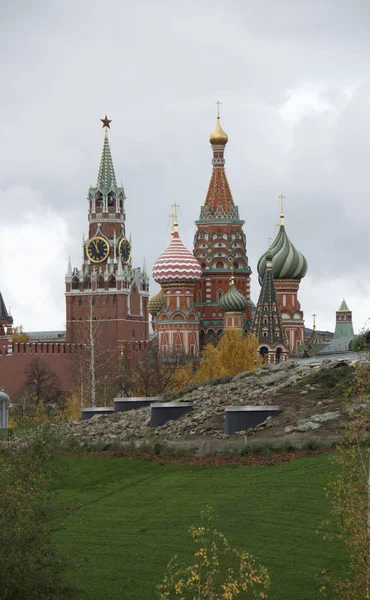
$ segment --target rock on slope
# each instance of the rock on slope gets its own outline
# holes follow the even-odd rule
[[[193,402],[193,411],[176,421],[170,421],[165,425],[156,429],[149,429],[150,408],[110,415],[95,416],[89,421],[69,422],[66,427],[70,435],[85,439],[99,439],[106,442],[115,440],[126,441],[136,438],[154,438],[163,437],[167,440],[209,438],[224,438],[223,430],[225,407],[243,405],[280,405],[283,411],[279,417],[271,418],[263,425],[248,431],[248,437],[252,434],[254,439],[276,441],[289,440],[295,442],[315,437],[327,439],[342,437],[347,415],[342,408],[342,399],[333,397],[317,399],[319,385],[304,384],[301,379],[323,369],[323,377],[331,369],[351,369],[356,361],[348,359],[329,358],[319,362],[303,363],[290,360],[278,365],[265,365],[254,374],[242,373],[234,377],[228,382],[215,385],[205,383],[196,389],[182,395],[180,401]]]

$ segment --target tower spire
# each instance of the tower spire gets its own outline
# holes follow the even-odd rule
[[[216,126],[209,139],[212,147],[213,156],[212,163],[213,167],[211,179],[208,190],[206,199],[201,211],[200,219],[234,219],[239,220],[238,208],[235,205],[226,175],[224,167],[225,163],[224,155],[225,147],[228,142],[228,136],[222,128],[220,122],[220,114],[219,110],[221,102],[217,100],[217,121]]]
[[[115,174],[112,157],[109,143],[108,130],[110,127],[111,120],[109,120],[106,115],[105,118],[101,120],[105,129],[104,141],[100,164],[98,175],[97,184],[97,188],[103,192],[107,192],[111,189],[117,187],[116,177]]]

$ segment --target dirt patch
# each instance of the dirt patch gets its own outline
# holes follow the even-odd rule
[[[142,459],[154,462],[159,462],[165,465],[192,466],[196,466],[204,468],[212,468],[222,466],[230,466],[234,465],[247,466],[271,466],[277,464],[289,462],[305,457],[310,457],[334,451],[331,449],[319,449],[321,450],[288,452],[273,453],[269,455],[254,454],[246,456],[225,456],[221,455],[203,456],[176,456],[169,454],[156,454],[140,451],[104,451],[84,453],[85,452],[73,453],[74,456],[87,456],[124,458],[135,459]]]

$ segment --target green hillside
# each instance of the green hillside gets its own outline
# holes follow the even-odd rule
[[[62,531],[56,535],[59,547],[75,558],[78,566],[70,578],[84,587],[81,597],[85,600],[154,600],[156,584],[160,582],[168,561],[175,552],[185,559],[191,557],[192,545],[188,532],[190,525],[199,522],[200,511],[209,504],[213,509],[217,526],[233,544],[250,551],[267,567],[272,580],[271,597],[275,600],[313,600],[318,598],[322,569],[340,573],[345,565],[345,554],[340,544],[324,542],[316,532],[321,521],[327,516],[329,508],[323,489],[334,473],[329,455],[322,455],[268,467],[248,467],[234,466],[211,468],[172,465],[135,459],[92,457],[63,459],[63,475],[60,485],[62,500],[72,511]]]

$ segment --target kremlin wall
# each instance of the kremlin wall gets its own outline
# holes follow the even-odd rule
[[[244,223],[232,196],[225,169],[225,153],[228,137],[222,128],[219,114],[215,129],[210,136],[212,155],[212,173],[204,204],[196,221],[193,249],[186,249],[181,240],[177,212],[178,205],[174,203],[172,240],[153,265],[152,276],[162,289],[149,301],[149,278],[146,268],[133,267],[131,241],[126,235],[125,190],[117,184],[108,135],[111,121],[106,117],[102,121],[105,133],[96,186],[89,188],[87,213],[88,239],[84,241],[81,264],[73,267],[69,261],[65,281],[66,313],[66,332],[58,341],[38,341],[34,339],[21,343],[12,341],[13,323],[0,293],[0,384],[11,398],[15,397],[25,379],[25,370],[36,356],[45,362],[58,376],[63,390],[73,389],[72,372],[74,358],[79,348],[93,338],[98,348],[109,346],[117,356],[125,355],[129,365],[133,365],[144,357],[150,340],[149,327],[149,313],[152,319],[153,337],[163,358],[182,352],[196,359],[206,343],[216,343],[226,329],[235,328],[243,334],[252,332],[258,337],[260,352],[266,361],[272,363],[283,361],[291,354],[302,353],[306,346],[304,316],[299,300],[300,285],[307,272],[307,260],[290,240],[285,228],[283,206],[281,210],[279,230],[269,249],[258,261],[257,268],[261,289],[256,307],[251,299],[250,278],[252,271],[248,261],[246,234],[243,229]],[[352,316],[344,301],[337,314],[338,337],[353,336]],[[310,344],[318,343],[317,334]]]

